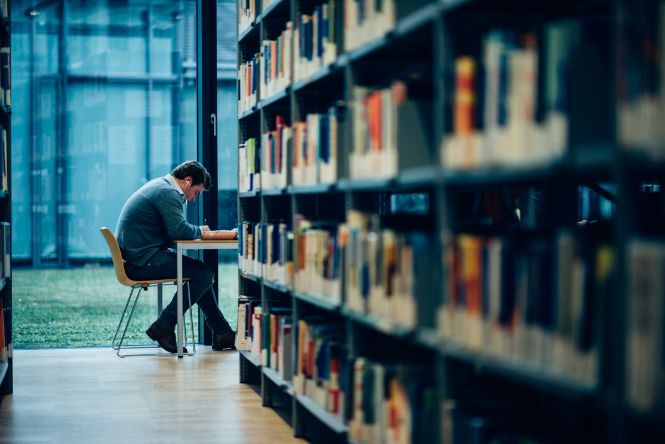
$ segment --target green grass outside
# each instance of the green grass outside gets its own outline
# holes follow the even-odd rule
[[[118,283],[111,266],[94,266],[81,268],[36,270],[30,269],[16,269],[12,271],[13,297],[12,320],[14,348],[38,348],[94,346],[109,346],[114,334],[129,293],[129,288]],[[145,331],[157,316],[157,292],[155,288],[142,293],[130,324],[126,341],[131,344],[150,344]],[[219,265],[219,278],[221,283],[218,296],[221,310],[235,331],[237,320],[237,263],[224,263]],[[174,293],[174,286],[166,286],[164,290],[164,306],[170,301]],[[195,331],[199,332],[196,305],[194,315]],[[186,323],[189,324],[189,312],[186,312]]]

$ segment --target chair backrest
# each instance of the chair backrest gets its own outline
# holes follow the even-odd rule
[[[124,262],[120,248],[116,238],[112,231],[106,227],[102,227],[100,230],[105,239],[110,250],[114,266],[116,276],[119,282],[124,285],[131,286],[136,283],[127,277],[124,267]]]

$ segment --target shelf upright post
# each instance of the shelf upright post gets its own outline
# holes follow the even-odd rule
[[[12,328],[13,306],[12,277],[11,279],[11,253],[10,255],[10,277],[6,279],[4,288],[2,288],[4,308],[0,305],[0,316],[5,316],[5,328],[5,342],[9,345],[10,351],[8,359],[8,365],[4,380],[0,379],[0,403],[3,395],[13,394],[13,358],[12,354],[13,346]],[[4,206],[4,210],[2,214],[2,220],[12,222],[12,189],[11,146],[11,113],[7,113],[6,131],[7,133],[6,147],[5,145],[7,163],[5,166],[7,173],[7,181],[9,189]],[[7,14],[9,30],[5,44],[11,48],[11,7],[10,2],[7,2]],[[11,50],[10,52],[10,67],[11,65]],[[9,313],[4,313],[5,309]]]
[[[199,225],[207,224],[214,229],[218,228],[218,184],[217,121],[217,3],[212,1],[196,0],[197,40],[197,156],[210,173],[213,186],[202,197],[202,204],[198,208],[198,215]],[[218,296],[218,250],[205,250],[203,254],[203,262],[214,271],[214,280],[213,289]],[[202,343],[208,345],[212,343],[212,335],[210,329],[201,321],[199,327],[199,338]],[[200,308],[198,316],[202,319]]]

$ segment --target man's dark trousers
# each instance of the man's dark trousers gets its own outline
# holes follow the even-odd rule
[[[232,330],[223,316],[217,304],[212,287],[214,272],[202,262],[183,255],[182,262],[183,278],[189,278],[191,302],[198,304],[205,316],[206,323],[212,330],[214,334],[224,333]],[[154,255],[145,266],[136,266],[132,264],[126,263],[125,268],[128,277],[134,280],[149,280],[175,278],[177,274],[177,258],[175,253],[165,250]],[[173,331],[177,323],[177,292],[171,301],[163,310],[157,320],[157,324],[166,331]],[[183,297],[183,313],[190,308],[189,301],[185,293]]]

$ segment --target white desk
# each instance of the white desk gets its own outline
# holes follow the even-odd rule
[[[208,250],[237,249],[238,240],[207,240],[198,239],[196,240],[176,240],[177,266],[177,353],[179,358],[183,357],[184,330],[183,309],[183,281],[182,260],[183,250]]]

